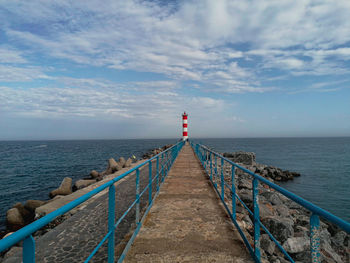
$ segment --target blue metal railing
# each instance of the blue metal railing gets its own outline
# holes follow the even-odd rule
[[[140,229],[142,224],[152,205],[154,200],[158,194],[160,186],[179,153],[185,142],[181,141],[175,145],[134,167],[126,172],[69,203],[43,217],[26,226],[0,241],[0,253],[23,240],[23,263],[35,263],[35,241],[33,237],[34,232],[45,226],[51,222],[56,218],[64,214],[92,197],[103,190],[108,188],[108,231],[106,234],[84,262],[89,262],[103,244],[108,240],[108,263],[115,262],[114,256],[115,244],[115,231],[118,226],[134,206],[136,207],[135,217],[136,223],[136,228],[132,236],[128,242],[118,261],[119,262],[123,261],[131,245]],[[118,220],[115,222],[115,200],[116,194],[115,183],[134,172],[136,177],[135,192],[135,200]],[[149,176],[148,183],[140,194],[140,169],[148,165],[149,169]],[[143,194],[147,192],[148,188],[148,204],[146,210],[140,220],[140,200]],[[156,175],[152,177],[152,162],[156,162]],[[152,184],[156,182],[156,192],[152,196]]]
[[[264,225],[260,222],[258,197],[259,193],[258,189],[259,183],[267,185],[278,192],[302,206],[311,212],[310,221],[310,240],[311,262],[321,263],[320,246],[320,217],[321,217],[345,230],[349,235],[350,231],[350,224],[347,222],[335,216],[323,209],[311,203],[279,186],[241,166],[235,163],[221,155],[200,144],[195,144],[191,142],[191,145],[198,158],[201,162],[213,185],[232,221],[235,225],[255,262],[261,262],[260,243],[260,229],[267,233],[287,259],[291,262],[295,262],[292,258],[277,240]],[[252,212],[236,193],[235,180],[235,169],[239,169],[244,172],[253,177],[252,185],[253,205],[253,210]],[[236,200],[238,200],[253,218],[254,238],[253,247],[249,242],[236,220]],[[231,166],[231,185],[226,183],[223,175],[225,162]],[[227,187],[231,195],[231,210],[224,199],[225,187]],[[218,173],[218,159],[221,159],[220,175]],[[220,181],[220,190],[218,187],[218,181]]]

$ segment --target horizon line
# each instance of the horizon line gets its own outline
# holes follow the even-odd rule
[[[174,138],[168,137],[166,138],[91,138],[79,139],[75,138],[63,139],[65,138],[57,139],[44,139],[46,138],[40,139],[0,139],[0,142],[7,142],[40,141],[93,141],[116,140],[178,140],[182,139],[181,137],[177,138]],[[276,136],[246,137],[195,137],[189,138],[189,140],[194,139],[192,140],[209,139],[291,139],[296,138],[294,139],[311,138],[350,138],[350,135],[342,135],[340,136]]]

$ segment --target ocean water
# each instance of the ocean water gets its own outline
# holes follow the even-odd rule
[[[112,157],[116,159],[122,156],[127,158],[134,154],[137,158],[141,158],[146,151],[172,143],[176,143],[176,139],[161,139],[157,140],[99,140],[65,141],[0,141],[0,176],[1,180],[0,187],[0,230],[5,228],[6,212],[10,207],[17,202],[24,202],[29,199],[49,200],[48,195],[50,191],[58,187],[64,177],[72,177],[73,182],[88,175],[92,169],[99,171],[105,170],[107,166],[107,160]]]
[[[345,137],[341,138],[283,138],[225,139],[202,139],[194,140],[210,147],[219,152],[250,151],[256,153],[256,162],[274,166],[284,169],[301,173],[301,176],[296,178],[292,181],[280,183],[281,186],[345,220],[350,221],[350,137]]]
[[[75,141],[18,141],[0,142],[0,229],[5,227],[6,212],[15,202],[24,202],[29,199],[35,199],[46,200],[50,191],[58,187],[64,177],[69,176],[75,181],[88,175],[92,168],[102,172],[107,166],[107,160],[112,157],[116,159],[122,156],[128,157],[134,154],[139,158],[148,150],[171,143],[176,143],[177,139],[162,139],[160,140],[97,140]],[[251,151],[256,153],[257,162],[275,166],[293,171],[301,172],[302,176],[280,185],[344,219],[350,222],[350,137],[345,138],[268,138],[246,139],[194,139],[195,142],[200,142],[220,152],[245,151]]]

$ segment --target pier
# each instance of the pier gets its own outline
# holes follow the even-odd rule
[[[202,166],[189,145],[185,145],[174,164],[141,230],[126,257],[125,262],[253,262],[232,222],[227,215],[218,197],[205,176]]]
[[[314,262],[321,262],[321,218],[339,227],[348,235],[350,231],[350,224],[232,161],[202,145],[180,141],[175,145],[143,162],[137,164],[132,168],[54,211],[0,241],[0,252],[8,249],[19,242],[23,244],[3,261],[6,263],[22,262],[26,263],[43,262],[47,263],[64,262],[239,262],[267,262],[265,258],[267,252],[262,245],[262,234],[271,239],[281,257],[290,262],[295,262],[289,252],[291,248],[281,243],[278,230],[269,228],[263,224],[262,215],[265,207],[260,198],[263,189],[279,194],[286,201],[295,201],[297,209],[309,211],[309,258]],[[77,207],[82,207],[78,212],[44,235],[39,236],[35,233]],[[251,179],[251,184],[246,186],[245,192],[250,192],[250,197],[242,196],[237,187],[238,170]],[[252,225],[247,226],[243,221],[244,210]]]

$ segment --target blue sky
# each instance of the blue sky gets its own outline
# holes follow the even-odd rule
[[[328,1],[161,1],[0,1],[0,140],[27,139],[172,138],[181,137],[181,114],[185,109],[189,114],[189,137],[273,137],[306,136],[350,136],[350,0]]]

